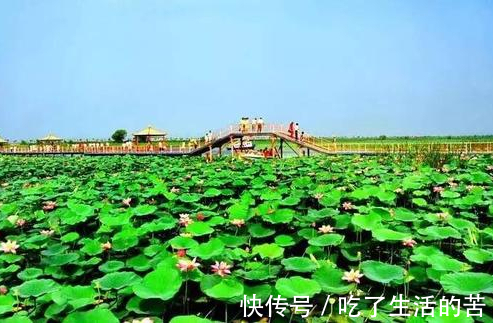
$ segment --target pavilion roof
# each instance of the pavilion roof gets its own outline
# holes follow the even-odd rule
[[[163,131],[153,127],[154,126],[149,126],[135,133],[133,133],[133,136],[166,136],[166,132]]]
[[[50,134],[44,137],[39,139],[39,141],[62,141],[62,139],[52,134]]]

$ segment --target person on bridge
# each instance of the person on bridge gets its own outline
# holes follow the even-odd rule
[[[295,140],[298,140],[299,138],[299,124],[297,123],[295,123],[294,128]]]
[[[304,141],[305,137],[305,135],[304,131],[301,132],[300,141]]]
[[[258,123],[257,118],[255,118],[252,120],[251,127],[251,131],[254,132],[256,131],[257,125]]]
[[[260,117],[257,121],[257,132],[260,133],[264,130],[263,129],[264,121],[262,117]]]
[[[294,136],[294,122],[292,122],[289,124],[288,131],[289,135],[292,139]]]
[[[242,117],[241,121],[240,122],[240,131],[244,133],[247,132],[248,127],[249,123],[249,121],[248,117]]]

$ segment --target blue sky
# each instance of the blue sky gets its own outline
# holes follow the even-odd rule
[[[9,0],[0,2],[0,135],[11,139],[36,138],[51,132],[67,138],[107,138],[118,127],[132,132],[150,124],[168,131],[171,136],[202,135],[206,130],[221,128],[243,116],[263,116],[266,121],[279,123],[295,120],[309,133],[324,135],[410,135],[493,134],[493,2],[464,0],[355,1],[197,0],[45,0]]]

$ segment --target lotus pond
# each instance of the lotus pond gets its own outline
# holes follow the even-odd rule
[[[244,319],[240,301],[255,296],[265,302],[270,295],[291,299],[295,296],[309,296],[312,307],[307,319],[287,308],[284,317],[277,315],[272,322],[368,322],[456,322],[491,321],[493,282],[493,161],[490,155],[453,159],[438,170],[412,160],[391,156],[380,157],[335,156],[247,162],[222,159],[207,164],[200,158],[120,157],[43,158],[0,157],[0,318],[6,322],[170,322],[261,321],[259,316]],[[400,293],[408,299],[432,295],[436,301],[446,294],[460,299],[470,294],[482,294],[486,305],[482,317],[467,317],[462,310],[459,317],[392,317],[391,298]],[[362,298],[357,307],[361,315],[355,319],[338,313],[338,300],[350,294]],[[378,306],[378,315],[371,318],[373,303],[364,300],[364,295],[386,297]],[[419,310],[411,301],[408,308],[411,314]],[[328,294],[331,305],[322,313]]]

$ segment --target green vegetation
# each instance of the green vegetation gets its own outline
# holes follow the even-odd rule
[[[254,294],[265,302],[270,295],[287,297],[310,296],[312,304],[317,305],[311,314],[312,322],[348,322],[338,315],[337,302],[320,318],[327,294],[334,298],[348,294],[386,297],[378,306],[378,322],[391,322],[389,303],[393,295],[402,294],[409,299],[419,296],[463,295],[480,293],[486,297],[485,303],[492,305],[493,279],[491,268],[493,261],[493,161],[491,156],[448,157],[438,168],[430,167],[413,157],[388,155],[375,157],[345,156],[298,158],[244,162],[224,158],[208,164],[199,158],[119,157],[91,157],[29,158],[0,156],[0,286],[0,318],[12,322],[114,322],[151,317],[156,322],[207,322],[239,320],[244,314],[239,304],[245,294],[248,299]],[[358,302],[362,321],[372,315],[372,303]],[[289,312],[289,306],[284,315],[293,322],[304,322],[300,315]],[[411,322],[439,322],[431,319],[412,318]],[[460,322],[473,322],[461,313]],[[493,320],[483,311],[483,321]]]
[[[122,143],[124,140],[127,134],[127,131],[123,129],[118,129],[113,133],[111,137],[114,142],[118,143]]]

